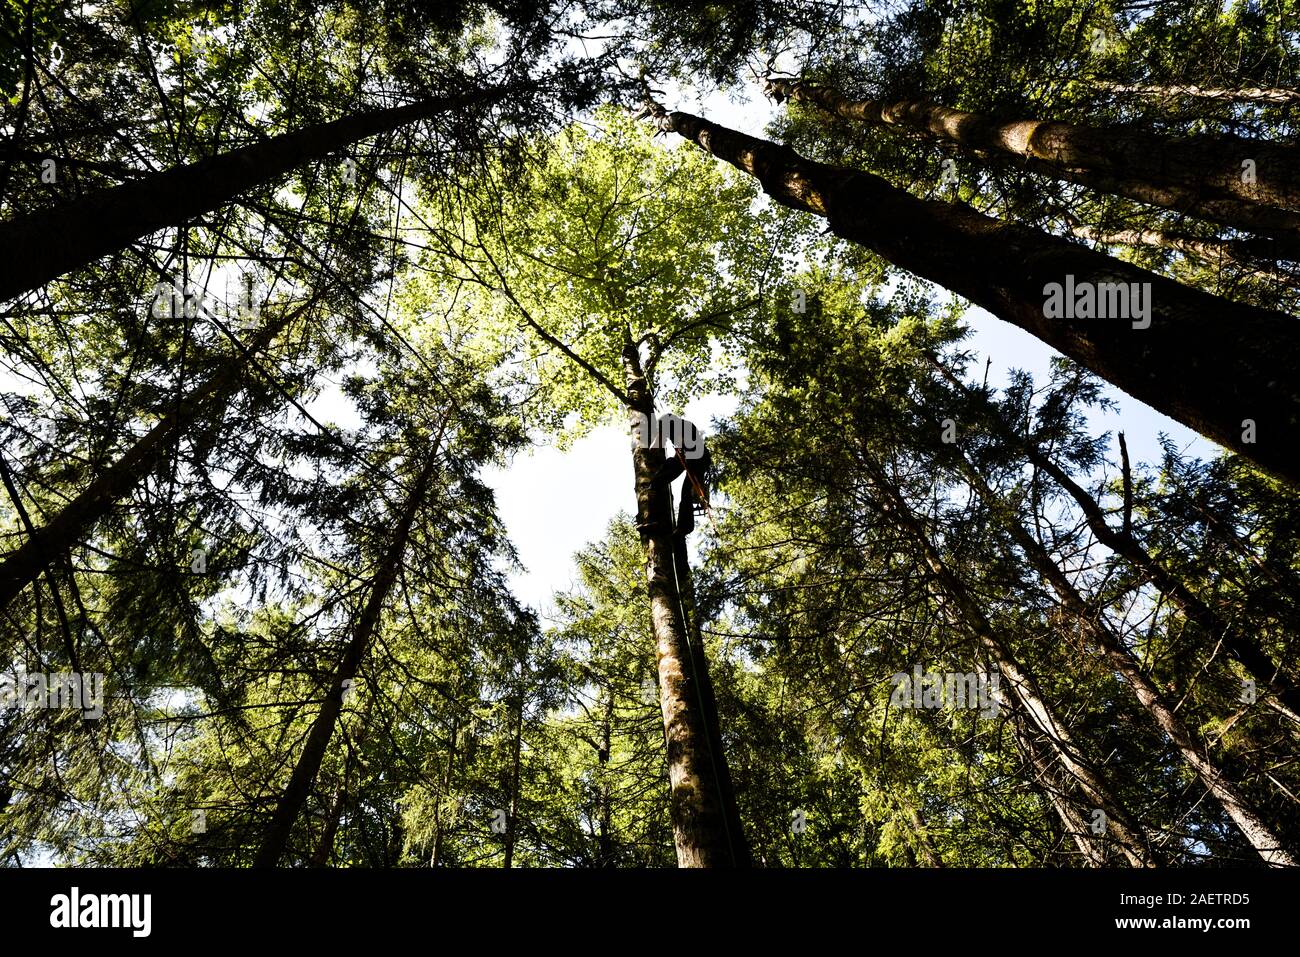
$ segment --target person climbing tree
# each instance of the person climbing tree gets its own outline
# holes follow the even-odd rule
[[[701,432],[695,424],[675,414],[667,413],[659,418],[660,428],[659,433],[660,441],[672,442],[676,454],[666,457],[664,465],[655,475],[654,481],[670,484],[685,472],[688,478],[683,484],[674,533],[685,538],[695,529],[695,511],[704,511],[709,507],[708,482],[712,467],[711,457]]]
[[[707,500],[701,481],[708,467],[695,425],[655,411],[662,399],[685,400],[698,386],[691,371],[704,368],[715,341],[751,318],[761,292],[771,254],[779,242],[774,218],[764,243],[734,232],[725,240],[667,242],[661,232],[671,223],[676,236],[702,233],[704,222],[723,228],[747,214],[757,189],[695,151],[659,151],[649,132],[622,111],[607,110],[594,133],[575,126],[553,140],[551,162],[522,183],[502,169],[491,183],[478,176],[426,214],[429,268],[465,275],[485,341],[499,340],[532,356],[548,403],[577,412],[576,429],[623,418],[631,430],[637,523],[647,570],[647,598],[652,622],[677,860],[681,867],[746,867],[751,859],[728,773],[719,722],[705,687],[708,665],[701,648],[692,650],[679,584],[685,577],[679,558],[684,531],[674,532],[668,481],[686,471],[691,477],[680,513],[690,531],[695,502]],[[609,268],[607,243],[617,242],[628,258],[618,269]],[[682,454],[676,465],[665,462],[668,443]],[[629,182],[638,184],[636,204],[624,201]],[[572,160],[582,156],[581,179],[571,178]],[[662,228],[644,231],[643,222],[660,221]],[[566,292],[560,296],[554,282],[562,277]]]

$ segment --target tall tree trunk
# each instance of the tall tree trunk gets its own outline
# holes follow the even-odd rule
[[[1185,256],[1191,256],[1215,266],[1234,265],[1247,272],[1291,286],[1300,286],[1300,275],[1266,263],[1269,254],[1258,239],[1224,239],[1196,237],[1165,229],[1123,229],[1101,231],[1076,222],[1070,225],[1071,235],[1104,245],[1149,246],[1173,250]]]
[[[1060,600],[1062,606],[1079,623],[1105,658],[1127,681],[1141,705],[1177,749],[1185,761],[1264,861],[1274,866],[1295,866],[1295,861],[1243,792],[1223,776],[1222,770],[1215,765],[1203,745],[1195,740],[1133,654],[1098,613],[1094,613],[1044,546],[1026,530],[1014,508],[992,490],[960,450],[955,450],[952,457],[961,475],[998,517],[1037,573],[1049,584]]]
[[[653,479],[664,463],[664,449],[647,447],[640,422],[654,419],[654,400],[634,346],[624,351],[631,431],[635,441],[633,459],[641,541],[646,560],[652,632],[654,636],[670,786],[670,812],[679,867],[735,867],[738,859],[729,840],[717,768],[726,755],[713,755],[691,665],[691,654],[675,580],[671,499],[667,483]]]
[[[123,248],[140,237],[169,226],[177,226],[214,209],[245,192],[309,162],[320,160],[358,141],[455,109],[489,105],[505,97],[513,87],[503,85],[432,98],[405,106],[370,111],[273,137],[199,162],[153,174],[84,197],[67,204],[0,223],[0,303]]]
[[[944,379],[968,399],[976,400],[983,408],[988,424],[1022,451],[1033,466],[1047,475],[1077,503],[1097,541],[1144,573],[1159,591],[1178,606],[1199,628],[1218,640],[1256,682],[1274,696],[1281,711],[1294,721],[1300,724],[1300,688],[1292,675],[1272,660],[1268,653],[1232,622],[1227,621],[1204,602],[1142,545],[1131,531],[1117,530],[1110,525],[1097,501],[1034,443],[1026,440],[1005,424],[997,410],[986,403],[942,363],[932,356],[928,360]]]
[[[448,751],[447,766],[441,789],[434,807],[434,834],[433,845],[429,867],[437,868],[441,859],[444,834],[442,815],[442,805],[450,791],[454,773],[454,764],[458,751],[457,738],[459,731],[459,724],[454,714],[452,720],[450,741]]]
[[[1108,81],[1096,81],[1094,85],[1109,92],[1164,99],[1180,98],[1215,100],[1226,102],[1248,102],[1272,105],[1300,104],[1300,91],[1277,87],[1209,87],[1192,84],[1125,84]]]
[[[503,868],[508,870],[512,867],[517,834],[517,821],[519,802],[522,739],[524,718],[524,693],[521,687],[517,697],[515,729],[512,744],[512,761],[509,786],[510,802],[506,826]]]
[[[600,748],[598,755],[601,802],[598,829],[598,868],[610,868],[614,866],[612,819],[612,800],[610,776],[610,769],[612,742],[612,729],[614,714],[614,696],[608,684],[605,688],[606,699],[603,714]]]
[[[1088,818],[1061,787],[1053,764],[1043,753],[1033,734],[1019,715],[1009,722],[1017,748],[1029,761],[1034,770],[1034,783],[1038,791],[1044,796],[1059,818],[1066,834],[1071,838],[1087,863],[1093,867],[1105,867],[1107,857],[1105,844],[1090,833]]]
[[[327,809],[322,834],[314,851],[310,862],[311,866],[319,868],[328,867],[332,858],[338,830],[340,826],[348,792],[347,785],[354,766],[355,750],[350,750],[344,764],[342,778],[335,788],[330,804]],[[371,700],[367,699],[365,707],[357,723],[364,729],[368,726],[371,712]],[[361,742],[355,742],[359,747]]]
[[[711,754],[715,757],[716,774],[721,792],[725,824],[736,867],[752,867],[752,859],[739,811],[721,732],[721,723],[707,655],[700,627],[686,540],[684,536],[673,536],[674,562],[677,585],[687,626],[692,672],[700,698],[700,710],[706,726]],[[691,481],[688,474],[684,481]]]
[[[208,380],[187,395],[119,459],[93,479],[91,483],[17,548],[0,559],[0,609],[4,608],[47,567],[62,558],[111,508],[163,462],[169,447],[199,419],[221,413],[247,381],[247,360],[264,350],[303,310],[283,314],[258,332],[249,345],[226,359]]]
[[[1132,534],[1116,530],[1110,526],[1097,502],[1054,462],[1035,448],[1031,457],[1033,464],[1047,474],[1079,504],[1093,534],[1100,543],[1145,573],[1158,590],[1177,605],[1188,617],[1208,634],[1222,641],[1225,648],[1257,683],[1273,695],[1280,710],[1295,722],[1300,723],[1300,689],[1294,677],[1237,625],[1225,619],[1204,602],[1147,550]]]
[[[873,175],[805,160],[787,147],[730,130],[684,112],[659,112],[659,123],[757,178],[766,192],[781,204],[826,217],[834,234],[869,248],[891,262],[946,287],[1030,333],[1143,402],[1300,486],[1300,380],[1292,372],[1300,362],[1300,324],[1291,316],[1217,298],[1039,230],[990,218],[962,204],[920,200]],[[1077,284],[1148,284],[1149,327],[1133,329],[1128,319],[1048,318],[1044,304],[1048,283],[1066,284],[1069,276]],[[1244,420],[1254,421],[1259,443],[1245,441]]]
[[[282,794],[254,861],[255,867],[276,867],[284,852],[293,826],[306,802],[325,755],[342,709],[345,682],[355,678],[377,630],[385,602],[397,578],[418,510],[426,498],[438,458],[437,449],[442,434],[432,444],[425,462],[409,494],[393,531],[390,543],[380,561],[365,605],[355,624],[352,635],[286,787]]]
[[[1108,832],[1132,866],[1151,866],[1154,862],[1134,820],[1113,792],[1100,769],[1077,746],[1067,728],[1044,698],[1034,678],[1022,668],[989,620],[985,616],[980,604],[942,558],[897,488],[864,449],[863,460],[867,472],[881,494],[881,507],[917,547],[939,586],[959,612],[961,623],[973,634],[1007,686],[1006,695],[1038,732],[1045,736],[1057,759],[1087,797],[1106,814]]]
[[[325,824],[322,835],[312,856],[311,866],[321,868],[328,866],[333,853],[335,840],[341,820],[345,795],[344,788],[341,784],[336,788],[326,815]]]
[[[919,858],[924,860],[926,866],[933,868],[940,868],[944,867],[943,861],[934,849],[929,837],[927,824],[920,811],[911,800],[893,795],[893,801],[901,807],[908,816],[911,823]]]
[[[986,115],[956,110],[919,99],[894,101],[850,100],[831,89],[785,80],[772,80],[769,86],[781,95],[812,104],[843,119],[912,131],[936,142],[952,144],[971,152],[1006,157],[1032,172],[1274,238],[1276,253],[1295,260],[1300,254],[1300,147],[1228,135],[1171,138],[1124,127],[1094,127],[1054,121],[1030,120],[1002,122]]]

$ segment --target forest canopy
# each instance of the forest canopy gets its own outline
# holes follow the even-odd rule
[[[1295,0],[906,0],[705,4],[588,0],[419,3],[408,0],[109,0],[100,4],[0,0],[0,865],[111,867],[1292,867],[1300,857],[1300,16]],[[502,482],[530,487],[534,449],[570,450],[611,428],[627,439],[610,471],[536,489],[535,513],[570,517],[594,507],[593,481],[616,481],[622,507],[576,555],[550,542],[550,600],[524,601],[517,535],[500,508]]]

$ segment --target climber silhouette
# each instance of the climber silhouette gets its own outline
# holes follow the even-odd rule
[[[684,537],[695,529],[695,511],[703,511],[709,506],[708,485],[711,469],[711,457],[700,430],[690,421],[671,413],[660,416],[660,442],[665,438],[675,447],[673,452],[666,451],[666,461],[654,477],[654,481],[670,483],[685,472],[687,476],[680,498],[675,534]]]

